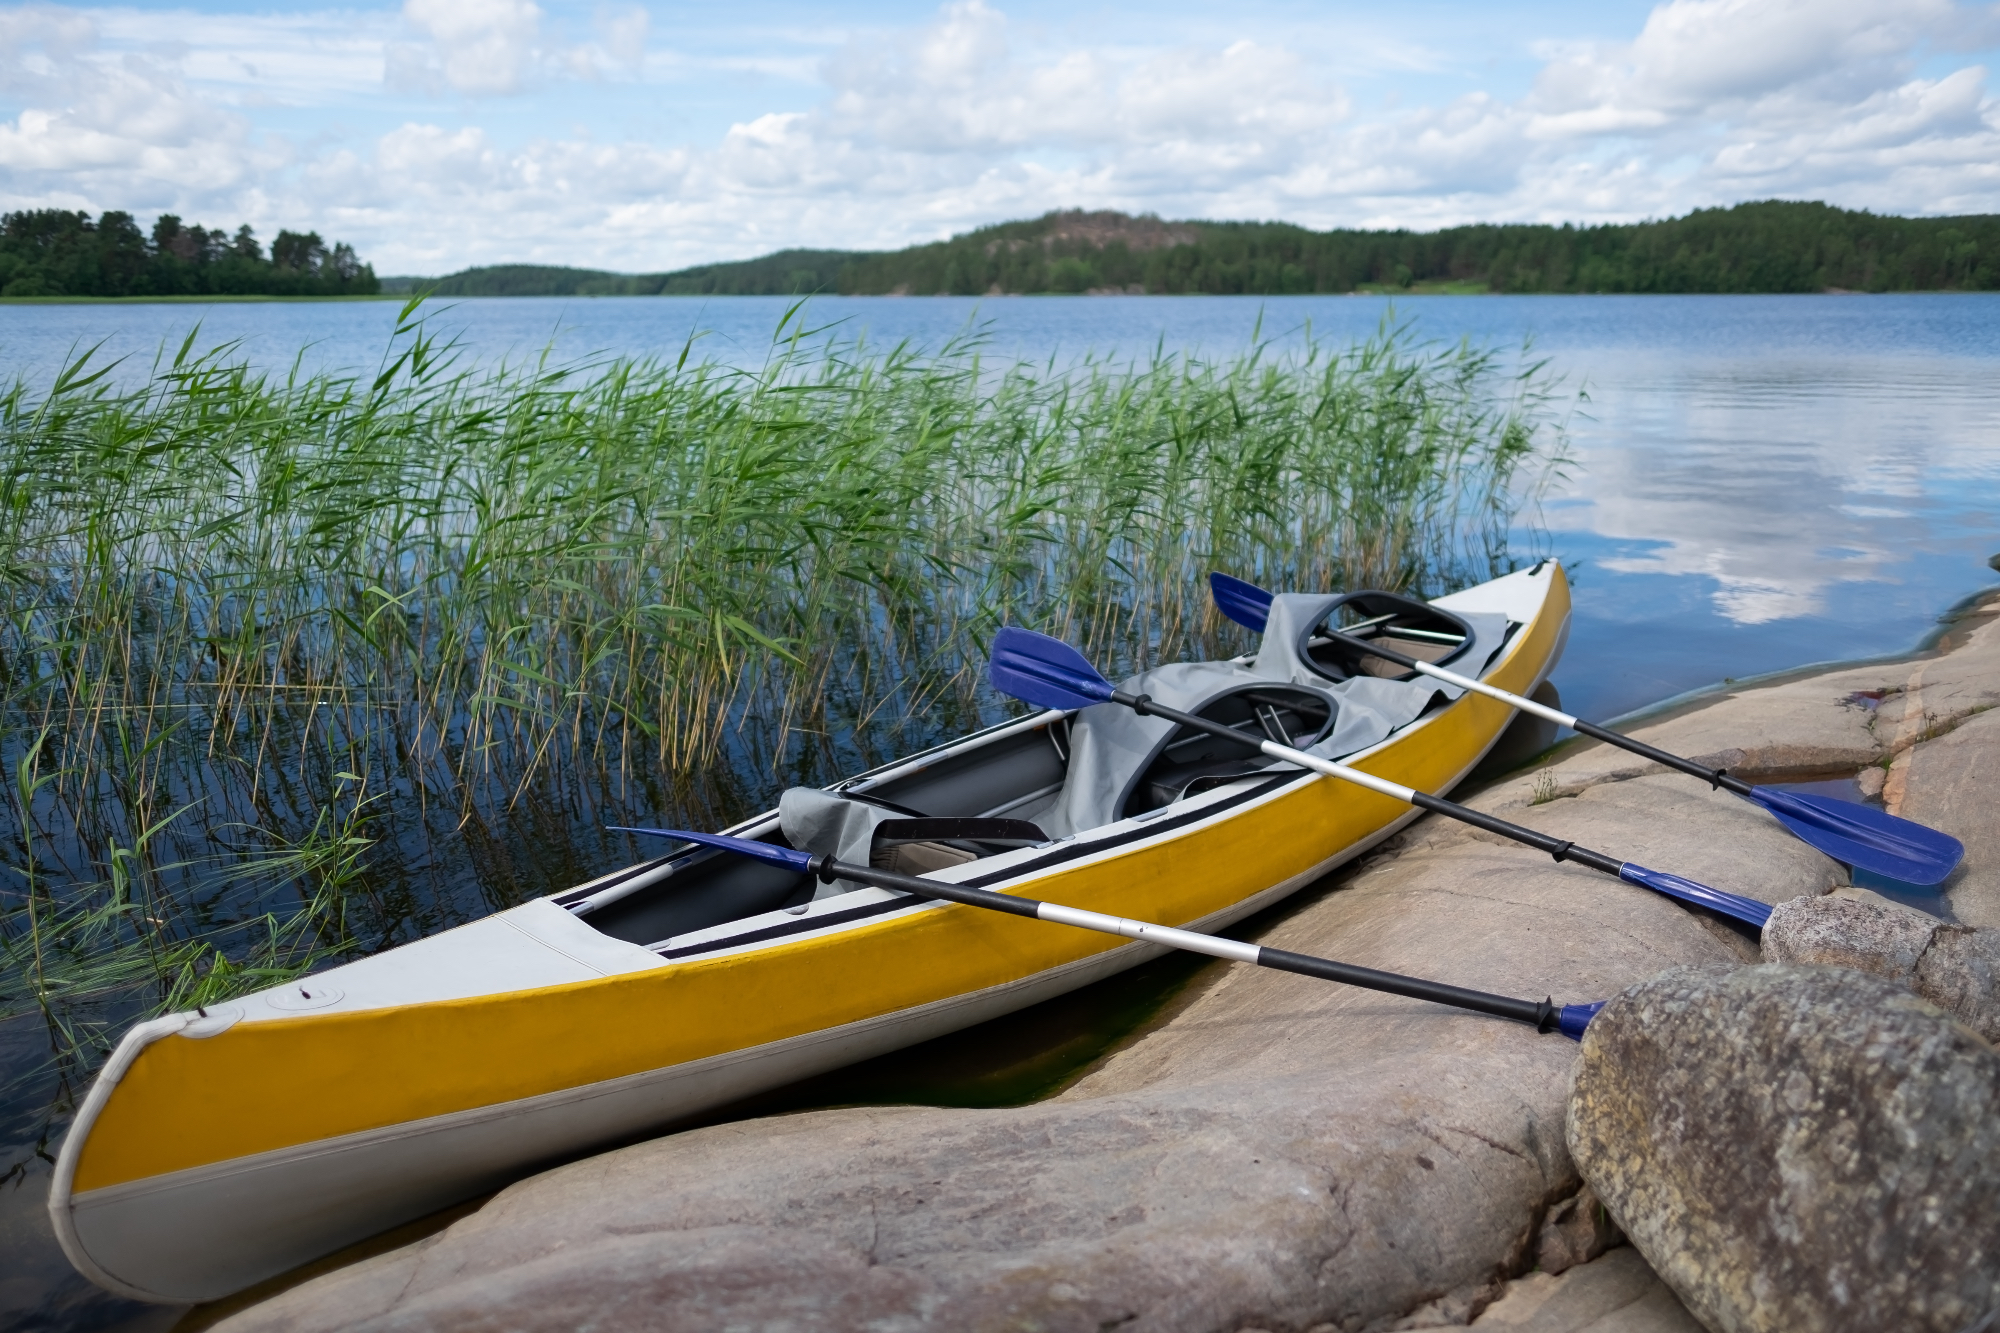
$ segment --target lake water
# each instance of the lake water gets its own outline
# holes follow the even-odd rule
[[[1569,421],[1576,467],[1541,512],[1540,549],[1563,558],[1576,581],[1577,616],[1558,680],[1567,706],[1586,716],[1614,717],[1721,680],[1913,649],[1948,608],[2000,580],[1986,560],[2000,549],[2000,295],[1406,298],[1393,309],[1423,337],[1517,348],[1526,338],[1585,400]],[[885,345],[905,340],[934,347],[977,326],[996,355],[1063,362],[1083,354],[1238,353],[1260,334],[1284,347],[1311,333],[1340,342],[1372,334],[1391,309],[1382,298],[1154,298],[1079,299],[817,298],[807,325]],[[101,343],[100,356],[126,358],[117,374],[142,375],[163,343],[176,345],[199,320],[201,343],[239,341],[244,355],[266,368],[375,367],[396,321],[395,303],[0,307],[0,378],[46,382],[73,350]],[[696,354],[743,364],[761,360],[789,300],[626,299],[469,301],[439,308],[430,318],[473,361],[527,360],[551,345],[565,361],[597,354],[673,357],[697,334]],[[163,1327],[172,1320],[99,1295],[66,1270],[41,1213],[47,1178],[36,1108],[18,1097],[0,1109],[0,1171],[19,1167],[0,1189],[0,1325],[25,1328]],[[0,1025],[0,1071],[36,1058],[37,1032],[20,1021]]]

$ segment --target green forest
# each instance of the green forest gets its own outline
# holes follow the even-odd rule
[[[1171,222],[1116,213],[1070,211],[978,229],[945,241],[889,252],[785,251],[762,258],[648,275],[519,266],[467,270],[435,282],[440,295],[777,295],[824,291],[846,294],[1011,294],[1100,292],[1250,294],[1344,293],[1360,290],[1444,290],[1525,293],[1767,293],[2000,289],[2000,215],[1905,219],[1807,202],[1767,201],[1698,211],[1676,219],[1600,226],[1472,225],[1433,232],[1312,229],[1278,222]],[[429,285],[430,279],[389,279],[392,289]]]
[[[441,297],[520,296],[642,296],[765,295],[837,290],[842,267],[863,256],[851,251],[788,250],[752,260],[701,266],[667,273],[637,275],[557,266],[503,265],[472,268],[439,279],[393,277],[384,279],[384,292],[407,293],[423,288]]]
[[[247,224],[234,232],[187,225],[177,215],[160,215],[148,236],[129,212],[107,211],[94,221],[84,212],[33,210],[0,214],[0,298],[235,296],[319,297],[376,295],[381,287],[372,269],[344,242],[328,246],[318,233],[281,230],[266,253]]]

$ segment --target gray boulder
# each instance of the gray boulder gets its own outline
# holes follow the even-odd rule
[[[1972,1031],[1893,982],[1844,969],[1770,965],[1680,968],[1626,991],[1602,1011],[1585,1036],[1570,1109],[1568,1143],[1580,1170],[1633,1243],[1696,1316],[1717,1333],[1959,1333],[2000,1304],[2000,1052]]]
[[[1903,985],[1951,1013],[1991,1042],[2000,1042],[2000,931],[1949,923],[1892,902],[1833,895],[1799,898],[1777,905],[1761,937],[1766,962],[1834,966],[1866,972]]]

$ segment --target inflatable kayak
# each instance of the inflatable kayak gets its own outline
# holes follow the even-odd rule
[[[1161,947],[807,875],[704,849],[684,849],[357,962],[220,1005],[143,1022],[127,1032],[87,1095],[62,1146],[49,1198],[56,1234],[82,1274],[117,1294],[165,1303],[212,1299],[591,1149],[662,1129],[753,1093],[967,1027],[1093,982],[1158,955]],[[1385,838],[1417,813],[1401,803],[1109,705],[1019,718],[822,790],[788,792],[780,808],[727,831],[920,875],[1209,932],[1266,907]],[[1551,561],[1426,604],[1374,593],[1282,597],[1257,657],[1160,668],[1137,681],[1163,701],[1429,792],[1449,790],[1494,745],[1514,715],[1509,706],[1331,650],[1315,625],[1380,636],[1403,651],[1527,695],[1553,670],[1568,631],[1569,595],[1560,566]]]

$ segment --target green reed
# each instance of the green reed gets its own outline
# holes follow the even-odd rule
[[[1509,567],[1508,530],[1564,457],[1555,386],[1542,371],[1469,346],[1426,346],[1393,326],[1360,346],[1053,366],[993,363],[976,336],[930,351],[829,341],[791,312],[761,367],[676,359],[467,368],[410,306],[377,375],[259,375],[226,348],[199,353],[192,336],[139,387],[120,387],[85,355],[43,390],[20,384],[0,399],[0,755],[10,774],[0,895],[0,1015],[41,1011],[60,1053],[85,1059],[132,1013],[215,1001],[551,888],[508,860],[514,843],[610,850],[593,830],[628,808],[718,822],[762,808],[783,784],[819,780],[1003,713],[982,682],[983,644],[1001,623],[1035,624],[1124,669],[1245,646],[1211,609],[1203,579],[1215,567],[1282,588],[1377,586],[1437,593]]]

